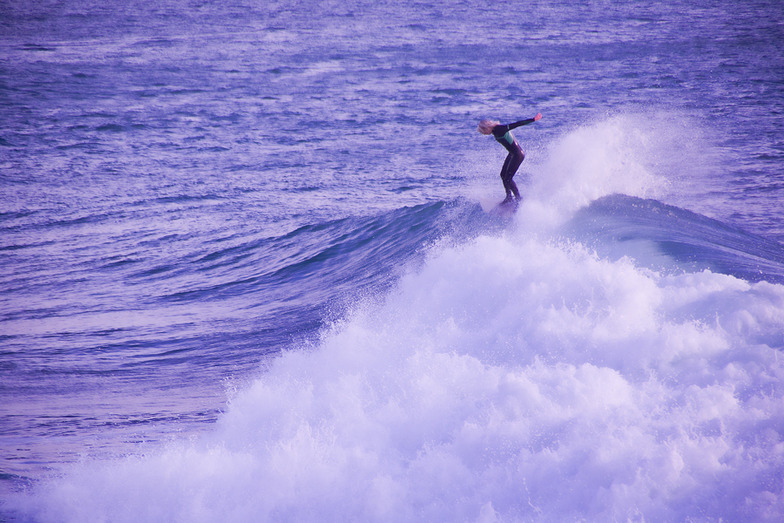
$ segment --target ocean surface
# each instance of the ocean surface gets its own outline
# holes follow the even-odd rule
[[[780,0],[564,1],[492,2],[381,0],[372,1],[0,0],[0,520],[25,522],[494,521],[783,521],[784,513],[784,23]],[[513,132],[527,153],[516,179],[525,198],[514,215],[493,211],[504,195],[499,176],[505,150],[475,129],[483,117],[510,123],[539,113],[543,119]]]

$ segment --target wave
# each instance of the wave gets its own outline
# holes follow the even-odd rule
[[[363,283],[377,280],[382,266],[408,259],[427,244],[420,262],[409,266],[375,299],[357,300],[306,350],[288,349],[269,362],[264,374],[236,395],[209,434],[137,456],[81,465],[13,505],[43,521],[117,520],[344,521],[699,519],[775,520],[784,514],[779,482],[784,473],[781,451],[784,365],[778,355],[784,345],[784,286],[741,278],[759,259],[773,280],[780,274],[781,247],[696,214],[653,201],[617,195],[601,198],[582,210],[554,236],[533,234],[513,222],[493,229],[476,205],[435,203],[368,218],[340,220],[306,228],[267,241],[292,254],[265,268],[255,285],[301,284],[307,295],[339,287],[356,275]],[[213,251],[195,263],[202,270],[262,262],[265,242]],[[457,213],[452,225],[475,230],[458,241],[428,243],[446,213]],[[665,257],[669,265],[659,271],[652,265]],[[215,287],[212,297],[228,291]]]
[[[215,238],[197,251],[192,250],[179,259],[164,259],[161,264],[147,265],[133,273],[130,277],[143,284],[166,282],[157,297],[162,303],[203,302],[228,300],[241,296],[247,309],[261,310],[269,306],[279,309],[289,304],[295,307],[305,304],[323,313],[325,308],[344,298],[382,289],[399,276],[402,269],[422,255],[427,245],[445,237],[457,238],[469,234],[481,213],[478,206],[459,201],[432,203],[398,209],[371,216],[350,217],[305,225],[279,236]]]
[[[610,257],[631,256],[640,264],[658,270],[696,272],[706,270],[732,275],[750,282],[765,281],[784,284],[784,246],[775,241],[690,211],[651,199],[643,199],[620,194],[601,197],[576,213],[563,228],[564,233],[596,249],[601,255]]]
[[[69,466],[65,474],[8,501],[7,508],[36,521],[134,520],[209,521],[638,520],[779,520],[784,514],[781,495],[784,371],[779,355],[784,345],[784,251],[778,243],[654,198],[666,184],[649,166],[668,149],[646,134],[629,133],[628,120],[617,119],[575,131],[554,145],[548,163],[533,166],[535,175],[515,216],[499,218],[466,198],[312,223],[282,232],[226,227],[211,232],[138,230],[89,247],[95,255],[70,271],[87,282],[83,303],[72,295],[62,315],[77,317],[74,308],[108,318],[84,322],[86,350],[99,338],[107,354],[122,355],[134,396],[142,397],[137,381],[152,370],[165,377],[167,393],[226,378],[226,370],[251,363],[256,371],[216,418],[215,410],[193,416],[211,425],[190,439],[139,447],[134,455]],[[174,196],[134,206],[140,217],[224,202],[214,194],[203,197]],[[127,284],[123,305],[93,291],[114,280]],[[88,369],[117,375],[108,355]],[[186,366],[196,377],[181,378],[177,365]],[[5,254],[24,256],[24,247]]]

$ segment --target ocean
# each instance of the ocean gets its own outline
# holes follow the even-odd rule
[[[413,1],[139,0],[0,1],[0,520],[29,522],[492,521],[781,521],[784,517],[784,22],[779,0],[436,2]],[[540,113],[543,119],[513,131],[527,155],[515,178],[524,197],[515,214],[493,212],[504,195],[499,175],[506,151],[475,128],[483,117],[510,123]]]

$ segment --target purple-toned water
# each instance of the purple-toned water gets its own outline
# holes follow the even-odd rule
[[[30,2],[0,0],[0,519],[20,521],[780,521],[784,515],[784,218],[781,207],[784,148],[784,11],[777,1],[571,2],[225,2]],[[480,118],[515,121],[539,112],[542,120],[514,131],[527,156],[516,178],[525,199],[513,217],[495,216],[504,149],[475,130]]]

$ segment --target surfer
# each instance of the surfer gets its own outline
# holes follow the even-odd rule
[[[505,160],[500,175],[507,195],[502,204],[507,204],[515,201],[519,201],[521,197],[513,178],[517,171],[525,156],[523,151],[518,143],[510,131],[515,128],[535,122],[541,118],[541,112],[534,117],[505,125],[501,125],[500,122],[485,119],[480,122],[478,126],[478,131],[484,135],[488,135],[492,134],[497,141],[506,148],[508,154]]]

